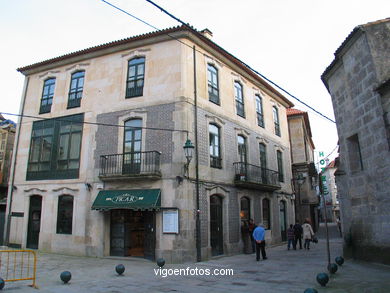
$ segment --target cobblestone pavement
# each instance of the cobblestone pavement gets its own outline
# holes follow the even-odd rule
[[[142,259],[132,258],[96,258],[67,256],[55,254],[38,253],[37,278],[38,290],[28,287],[29,281],[7,282],[3,291],[16,293],[23,292],[67,293],[100,292],[111,293],[134,292],[234,292],[303,292],[307,288],[314,288],[321,292],[340,292],[386,293],[390,292],[390,266],[347,260],[330,279],[327,287],[321,287],[316,281],[317,273],[326,272],[327,263],[326,240],[322,237],[325,233],[319,230],[319,244],[312,244],[310,250],[287,250],[286,244],[267,248],[268,260],[256,262],[254,254],[222,257],[199,263],[179,264],[166,264],[163,269],[182,269],[188,273],[209,269],[211,273],[216,269],[233,269],[234,276],[170,276],[164,277],[155,275],[156,264]],[[342,241],[338,234],[335,226],[331,224],[330,231],[331,239],[330,243],[332,263],[336,256],[341,255],[342,247]],[[72,272],[72,278],[69,284],[63,284],[59,277],[60,273],[66,270]],[[118,276],[115,272],[115,266],[121,262],[126,268],[124,276]]]

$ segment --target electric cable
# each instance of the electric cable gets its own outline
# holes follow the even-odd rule
[[[234,58],[250,70],[258,75],[269,83],[276,87],[309,109],[321,117],[333,123],[337,123],[334,120],[328,117],[317,110],[283,88],[247,64],[230,53],[224,49],[217,45],[221,49]],[[199,34],[199,32],[191,26],[169,12],[157,4],[150,0],[145,0],[181,24],[197,34]],[[150,24],[120,8],[116,6],[105,0],[100,0],[103,2],[124,13],[136,19],[158,31],[163,31]],[[170,37],[191,48],[193,48],[189,45],[176,38],[168,33],[165,33]],[[203,54],[203,52],[195,49],[198,53]]]

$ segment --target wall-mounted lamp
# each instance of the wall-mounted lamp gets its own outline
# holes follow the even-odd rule
[[[90,190],[91,192],[92,186],[90,183],[85,183],[85,186],[89,192]]]
[[[187,160],[187,162],[184,167],[185,171],[185,175],[186,173],[187,175],[190,162],[193,156],[193,152],[194,148],[195,148],[190,139],[187,139],[184,146],[183,147],[185,156]]]

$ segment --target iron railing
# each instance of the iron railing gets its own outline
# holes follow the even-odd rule
[[[100,165],[99,176],[104,177],[120,176],[120,177],[143,176],[154,175],[161,176],[160,167],[160,153],[156,151],[147,151],[143,152],[132,152],[120,154],[104,155],[100,156]]]
[[[265,185],[273,187],[276,189],[280,188],[280,183],[278,180],[278,172],[276,171],[260,167],[260,166],[253,165],[243,162],[237,162],[233,163],[235,171],[235,183],[248,183],[261,185]]]

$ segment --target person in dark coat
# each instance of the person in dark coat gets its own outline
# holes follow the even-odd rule
[[[293,226],[291,223],[290,226],[287,231],[287,237],[288,243],[287,247],[289,251],[290,249],[291,243],[292,245],[294,250],[296,250],[295,235],[294,231]]]
[[[249,222],[249,231],[252,247],[252,253],[256,252],[255,251],[256,245],[256,243],[253,237],[253,233],[254,229],[258,226],[256,226],[253,219],[250,219]]]
[[[244,249],[244,253],[246,254],[250,254],[251,252],[251,248],[249,243],[250,241],[249,225],[247,220],[243,220],[241,224],[241,233],[243,241]]]
[[[300,221],[296,221],[296,223],[293,228],[294,229],[295,239],[295,246],[296,248],[297,244],[299,240],[299,248],[302,249],[302,237],[303,231],[302,227],[299,222]]]

